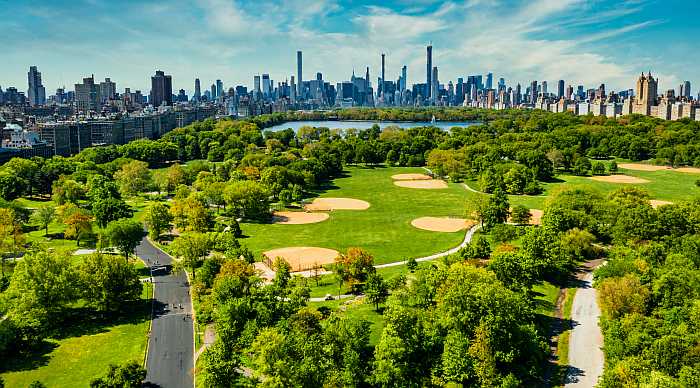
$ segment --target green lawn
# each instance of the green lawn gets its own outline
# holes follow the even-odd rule
[[[380,312],[375,311],[375,307],[372,305],[364,303],[364,299],[355,299],[357,300],[331,301],[310,303],[310,305],[317,308],[325,306],[341,314],[353,319],[362,319],[370,322],[370,345],[375,346],[378,342],[385,324],[384,319]]]
[[[357,211],[341,210],[333,211],[328,220],[316,224],[296,225],[287,225],[244,223],[241,228],[247,237],[242,241],[256,254],[271,249],[290,246],[316,246],[344,251],[350,247],[360,247],[370,252],[375,258],[375,263],[384,263],[428,255],[451,248],[459,244],[464,236],[464,232],[442,233],[420,230],[410,225],[411,220],[424,216],[445,216],[464,217],[467,192],[460,184],[450,184],[447,189],[431,190],[405,188],[394,186],[391,176],[398,173],[425,172],[419,168],[369,168],[347,167],[347,176],[336,179],[328,189],[320,193],[320,197],[347,197],[365,200],[371,204],[370,209]]]
[[[132,313],[118,318],[104,318],[94,317],[89,321],[82,320],[71,324],[61,330],[62,338],[52,338],[47,340],[42,348],[25,357],[14,359],[5,365],[0,366],[6,387],[26,387],[32,382],[38,380],[50,388],[59,387],[88,387],[91,380],[106,373],[110,363],[122,363],[129,360],[135,360],[142,364],[145,354],[150,318],[150,298],[152,293],[150,284],[145,284],[142,303],[132,309]]]

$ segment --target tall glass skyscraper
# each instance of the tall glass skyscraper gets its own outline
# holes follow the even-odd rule
[[[426,76],[426,91],[425,98],[430,100],[432,89],[432,85],[431,78],[432,72],[432,44],[427,45],[427,53]]]
[[[303,90],[302,65],[302,51],[297,51],[297,84],[298,88],[297,95],[300,100],[303,96],[302,94]]]

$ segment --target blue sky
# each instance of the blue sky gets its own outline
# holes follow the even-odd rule
[[[425,80],[425,45],[432,40],[441,83],[471,74],[493,72],[496,79],[503,76],[508,84],[547,80],[553,89],[557,80],[594,87],[604,81],[609,91],[632,88],[638,73],[650,70],[660,78],[662,89],[676,88],[683,79],[692,81],[694,95],[700,90],[700,44],[699,1],[679,0],[586,1],[582,0],[469,0],[463,1],[395,0],[391,1],[285,0],[106,1],[98,0],[11,1],[0,0],[0,20],[4,20],[0,40],[0,85],[26,89],[28,66],[38,65],[48,92],[64,84],[71,90],[75,82],[94,73],[99,80],[109,76],[121,91],[125,87],[149,91],[150,77],[157,68],[173,75],[175,89],[184,88],[190,93],[196,76],[202,80],[203,88],[221,78],[226,87],[238,84],[252,85],[253,74],[268,73],[278,82],[295,73],[295,51],[304,51],[304,79],[310,79],[318,70],[331,82],[348,79],[354,67],[359,75],[369,65],[373,82],[379,73],[381,51],[387,54],[387,78],[397,79],[402,65],[408,65],[408,85]]]

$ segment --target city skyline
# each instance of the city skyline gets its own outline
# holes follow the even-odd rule
[[[68,5],[60,1],[30,6],[3,1],[0,14],[10,21],[4,58],[7,65],[0,78],[0,86],[25,87],[28,66],[38,66],[48,95],[61,86],[67,87],[93,73],[97,79],[112,78],[121,91],[125,86],[148,94],[151,76],[156,69],[163,69],[173,77],[173,90],[184,89],[191,95],[195,78],[201,79],[205,87],[220,79],[227,88],[239,84],[252,86],[254,75],[268,74],[277,83],[296,74],[296,50],[304,51],[303,73],[308,80],[318,72],[333,82],[348,79],[353,69],[359,73],[368,65],[373,74],[381,74],[381,53],[386,53],[386,80],[396,80],[407,65],[407,85],[422,83],[426,76],[425,47],[431,40],[434,48],[433,65],[439,68],[440,80],[452,80],[472,74],[493,73],[497,79],[503,77],[510,84],[525,84],[531,80],[547,81],[554,86],[560,78],[573,85],[583,84],[590,88],[604,82],[609,90],[631,89],[640,72],[650,70],[659,76],[659,91],[678,87],[683,80],[699,80],[696,50],[681,48],[692,46],[691,35],[696,26],[680,23],[669,2],[660,8],[656,1],[630,1],[616,5],[596,4],[594,14],[592,6],[576,0],[561,1],[509,2],[507,12],[502,2],[420,2],[420,6],[410,8],[397,2],[380,7],[369,3],[350,8],[341,2],[321,1],[310,7],[294,1],[277,4],[281,12],[261,20],[272,3],[262,1],[255,16],[248,7],[232,1],[209,0],[186,6],[179,2],[160,4],[125,3],[121,8],[95,0]],[[78,29],[67,28],[71,20],[93,15],[106,34],[83,24]],[[663,60],[663,52],[684,52],[670,60]],[[489,15],[496,28],[478,21]],[[292,10],[293,18],[280,14],[286,9]],[[196,27],[203,22],[205,35]],[[698,5],[684,4],[686,11]],[[184,17],[190,22],[173,23]],[[344,17],[347,23],[333,23]],[[18,34],[27,40],[11,38]],[[455,26],[455,18],[464,21]],[[680,32],[671,37],[670,30]]]

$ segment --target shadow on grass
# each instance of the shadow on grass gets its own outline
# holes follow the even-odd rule
[[[22,346],[18,353],[10,355],[5,359],[0,358],[0,372],[13,372],[33,370],[48,365],[51,358],[51,353],[60,345],[55,342],[71,338],[108,332],[111,327],[127,324],[137,324],[150,320],[151,300],[142,299],[137,301],[127,302],[117,311],[98,311],[90,307],[77,307],[69,309],[60,320],[55,320],[53,328],[47,339],[42,339],[32,346]]]

